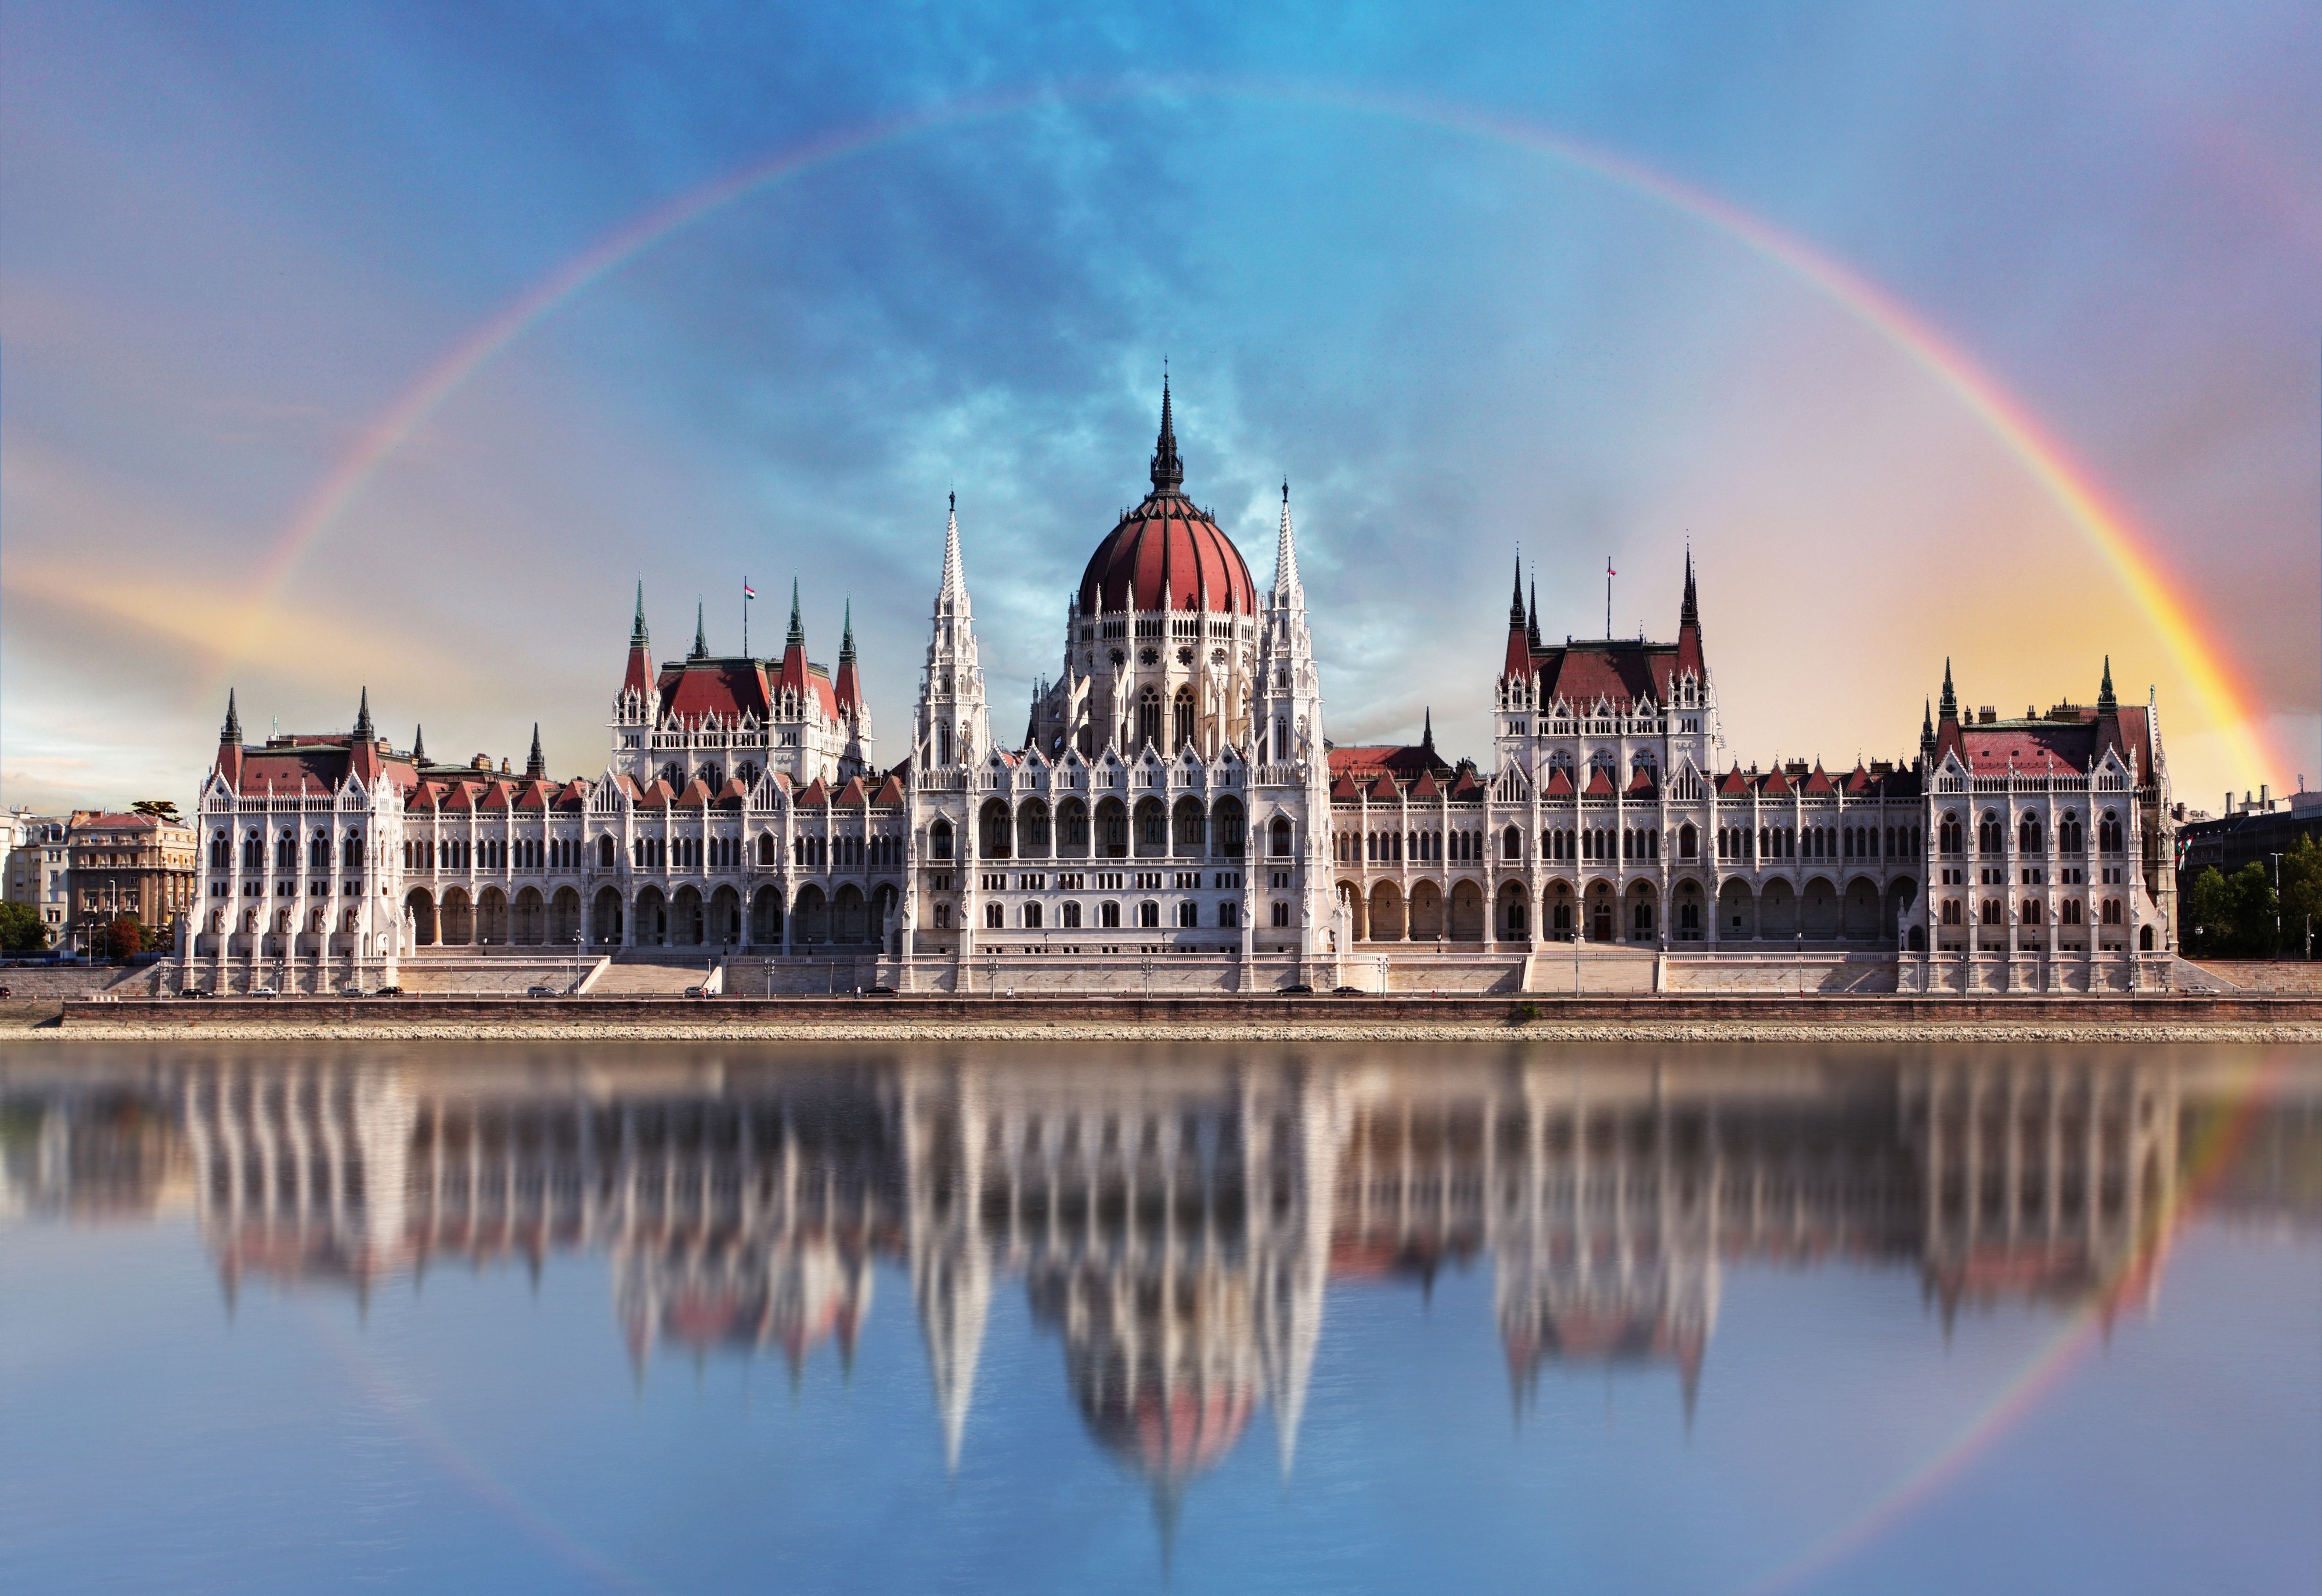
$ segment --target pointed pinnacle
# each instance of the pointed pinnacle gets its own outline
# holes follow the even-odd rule
[[[1184,472],[1175,437],[1169,380],[1165,368],[1164,398],[1159,433],[1151,466],[1151,481],[1156,491],[1175,490],[1182,485]]]
[[[842,663],[852,662],[855,660],[855,648],[851,622],[851,595],[847,599],[845,607],[840,660]]]
[[[794,578],[789,627],[784,649],[795,648],[803,649],[805,642],[802,624],[798,578]]]
[[[242,730],[239,721],[234,690],[230,687],[228,709],[221,736],[221,743],[239,744],[242,740]]]
[[[375,734],[368,702],[367,685],[362,688],[357,720],[355,724],[352,735],[355,742],[363,743],[375,740]]]
[[[647,644],[648,639],[643,600],[643,586],[641,577],[636,584],[636,597],[631,642],[633,646],[644,646]]]

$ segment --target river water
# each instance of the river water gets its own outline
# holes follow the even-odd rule
[[[597,1045],[17,1046],[0,1067],[0,1588],[27,1591],[984,1591],[2269,1592],[2322,1589],[2322,1055],[2288,1049],[1563,1048],[1514,1045],[748,1047]]]

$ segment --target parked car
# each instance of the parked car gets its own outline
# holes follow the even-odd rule
[[[178,995],[182,1000],[209,1000],[215,999],[215,993],[208,990],[197,988],[183,990]]]
[[[249,997],[263,999],[273,999],[279,996],[278,990],[270,984],[259,984],[251,989]]]
[[[527,988],[526,997],[533,999],[554,998],[559,995],[556,990],[547,984],[535,983]]]
[[[865,997],[887,997],[898,995],[897,989],[891,985],[883,984],[875,984],[863,990]]]
[[[705,986],[694,985],[684,989],[682,996],[689,999],[702,999],[714,996]]]
[[[341,990],[340,995],[344,998],[361,999],[366,996],[365,990],[358,985],[349,983]]]
[[[377,990],[372,996],[382,998],[393,998],[404,995],[403,990],[398,985],[386,985]]]
[[[1310,984],[1297,983],[1285,986],[1278,990],[1280,996],[1314,996],[1315,989]]]
[[[1343,997],[1348,996],[1364,995],[1362,989],[1350,985],[1339,985],[1333,988],[1331,995]]]

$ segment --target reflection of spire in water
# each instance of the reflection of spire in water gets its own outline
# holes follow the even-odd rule
[[[983,1154],[977,1071],[959,1072],[955,1092],[945,1093],[928,1072],[907,1069],[900,1100],[909,1261],[942,1430],[946,1470],[957,1473],[990,1303],[990,1259],[981,1234]]]

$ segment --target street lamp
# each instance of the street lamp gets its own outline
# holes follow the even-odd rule
[[[2272,955],[2275,960],[2279,959],[2281,936],[2281,924],[2280,895],[2281,891],[2280,865],[2282,855],[2279,852],[2270,854],[2273,866],[2273,886],[2276,897],[2276,944]]]

